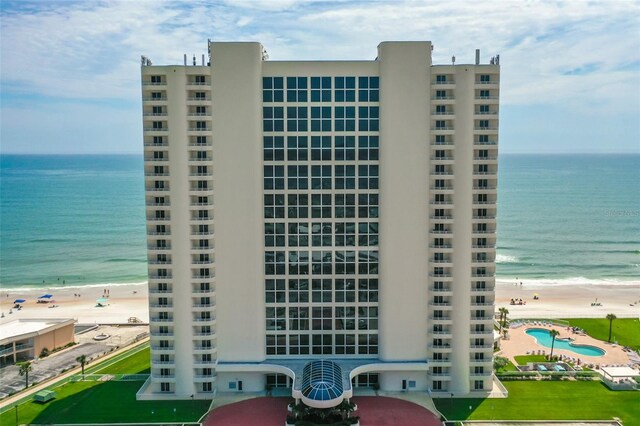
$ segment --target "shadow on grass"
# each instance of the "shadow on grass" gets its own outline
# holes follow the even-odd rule
[[[106,382],[93,385],[75,392],[64,392],[68,394],[44,405],[33,402],[40,406],[41,410],[30,422],[40,424],[65,423],[69,424],[84,423],[118,423],[123,422],[132,423],[155,422],[196,422],[207,410],[211,401],[206,400],[166,401],[136,401],[136,393],[144,382]]]
[[[433,400],[439,412],[448,419],[457,420],[468,420],[473,413],[487,398],[439,398]]]

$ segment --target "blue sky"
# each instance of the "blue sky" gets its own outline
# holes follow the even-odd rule
[[[0,150],[4,153],[142,153],[140,55],[146,55],[156,64],[182,64],[183,53],[199,57],[206,52],[207,39],[222,41],[248,40],[262,42],[272,60],[375,59],[377,43],[387,40],[431,40],[434,44],[433,63],[447,64],[455,54],[457,63],[473,63],[475,48],[481,49],[483,63],[496,53],[501,55],[501,153],[563,153],[640,152],[640,2],[631,0],[573,1],[369,1],[251,0],[200,1],[1,1],[0,21]]]

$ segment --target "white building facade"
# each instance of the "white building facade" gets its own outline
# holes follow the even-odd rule
[[[176,66],[154,66],[143,59],[142,76],[151,345],[151,376],[138,398],[211,398],[215,392],[254,392],[273,387],[291,387],[293,396],[305,400],[302,375],[312,361],[329,360],[342,379],[340,401],[362,385],[386,390],[428,391],[435,396],[482,394],[492,389],[493,314],[494,310],[499,71],[496,59],[485,65],[476,64],[432,65],[430,42],[382,42],[375,61],[269,61],[260,43],[209,43],[208,64]]]

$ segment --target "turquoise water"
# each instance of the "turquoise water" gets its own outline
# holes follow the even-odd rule
[[[75,285],[142,282],[146,280],[146,249],[143,164],[142,156],[4,156],[0,158],[1,176],[1,210],[0,281],[4,289],[28,285],[44,286]]]
[[[605,351],[595,346],[583,345],[573,345],[569,339],[561,339],[555,338],[554,348],[557,349],[567,350],[582,355],[595,357],[604,355]],[[551,348],[552,340],[548,330],[544,329],[538,329],[534,328],[526,330],[526,334],[527,334],[535,338],[538,344],[546,347]]]
[[[580,277],[596,280],[638,280],[640,276],[640,155],[505,155],[500,158],[499,171],[497,265],[498,276],[504,278],[518,277],[522,279],[565,280]]]
[[[52,156],[29,156],[1,155],[0,160],[0,284],[4,289],[25,286],[36,286],[75,285],[142,282],[146,280],[146,256],[143,161],[141,156],[130,155]],[[640,271],[640,155],[502,155],[500,159],[498,204],[497,278],[509,279],[513,277],[569,283],[583,279],[621,283],[639,279]]]

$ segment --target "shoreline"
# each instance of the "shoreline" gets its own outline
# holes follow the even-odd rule
[[[87,324],[127,323],[130,317],[135,317],[144,322],[149,322],[148,287],[146,282],[134,283],[93,284],[82,286],[53,286],[42,288],[1,289],[0,294],[0,313],[5,315],[0,320],[0,324],[22,318],[75,318],[78,323]],[[550,284],[538,281],[522,279],[523,284],[514,285],[516,281],[497,278],[496,283],[495,309],[506,307],[509,311],[509,318],[603,318],[610,312],[621,318],[640,318],[640,281],[631,281],[621,285],[606,281],[598,284],[591,280],[569,284]],[[48,303],[38,303],[37,298],[46,293],[54,295]],[[20,298],[27,299],[20,310],[13,308],[15,300]],[[108,292],[106,306],[101,307],[97,306],[96,300],[103,297]],[[523,305],[510,305],[510,299],[523,299]],[[539,298],[534,301],[534,294]]]
[[[4,315],[0,320],[0,325],[17,319],[37,318],[42,319],[65,318],[73,318],[80,324],[119,324],[128,323],[129,318],[135,317],[146,324],[149,320],[148,297],[148,287],[146,282],[126,284],[106,284],[98,285],[33,288],[4,290],[0,291],[0,316]],[[54,295],[47,303],[38,303],[38,297],[47,293]],[[13,308],[15,300],[21,298],[25,300],[20,310]],[[106,302],[99,307],[96,301],[100,298],[105,298]]]

